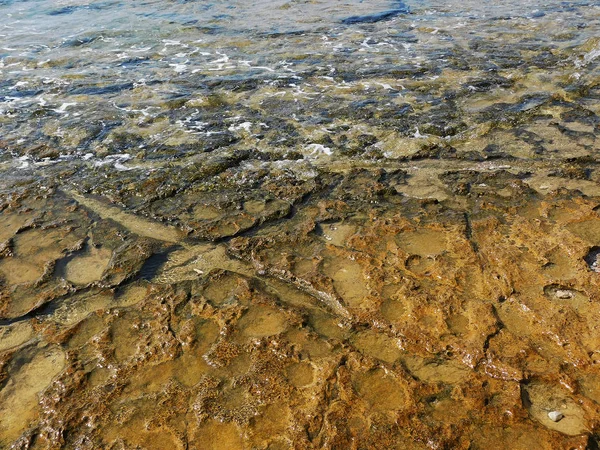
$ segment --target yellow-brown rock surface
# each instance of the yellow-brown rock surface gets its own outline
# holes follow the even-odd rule
[[[331,188],[297,204],[285,220],[274,220],[252,232],[211,244],[176,235],[170,226],[122,211],[100,199],[87,199],[60,191],[44,197],[28,194],[2,208],[6,248],[0,261],[2,284],[0,446],[24,448],[338,449],[511,448],[594,448],[600,417],[600,286],[594,258],[600,241],[599,200],[569,190],[540,195],[519,180],[506,182],[507,174],[485,174],[511,191],[512,202],[493,192],[453,194],[451,203],[416,199],[386,188],[387,171],[363,169],[323,177]],[[451,187],[482,175],[472,172],[455,172]]]

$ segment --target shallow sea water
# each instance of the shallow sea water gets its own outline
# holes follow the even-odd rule
[[[595,449],[600,445],[600,211],[600,1],[391,1],[387,0],[193,1],[0,0],[0,448],[29,449],[489,449]]]

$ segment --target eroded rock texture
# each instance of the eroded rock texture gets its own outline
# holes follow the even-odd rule
[[[600,444],[600,148],[600,9],[595,1],[548,2],[535,10],[531,2],[436,1],[416,2],[234,2],[144,1],[114,2],[38,0],[34,9],[24,2],[0,1],[0,70],[0,448],[25,449],[337,450],[398,449],[596,449]],[[264,16],[248,13],[250,4]]]
[[[254,192],[256,199],[218,210],[227,218],[241,215],[256,224],[230,239],[228,227],[211,243],[196,236],[217,231],[215,218],[198,219],[203,226],[189,230],[134,215],[102,200],[54,188],[44,195],[26,189],[2,205],[3,236],[2,277],[2,388],[0,392],[2,445],[17,448],[454,448],[593,448],[599,416],[598,323],[600,316],[598,272],[591,258],[600,242],[599,200],[565,189],[541,195],[529,186],[530,177],[504,170],[443,171],[437,179],[451,200],[416,199],[403,194],[410,176],[402,169],[355,168],[334,173],[322,171],[316,183],[280,184],[277,199],[269,200],[263,190]],[[285,216],[269,214],[285,202]],[[266,191],[274,185],[267,178],[259,188]],[[170,205],[190,210],[185,200]]]

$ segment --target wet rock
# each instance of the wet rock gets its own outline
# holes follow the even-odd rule
[[[574,436],[586,432],[587,428],[586,412],[584,407],[577,403],[564,389],[559,386],[551,384],[539,382],[535,382],[527,386],[524,390],[524,402],[530,413],[534,418],[547,427],[565,434]]]
[[[386,11],[374,14],[370,14],[361,16],[352,16],[342,20],[343,24],[349,25],[365,23],[373,23],[393,18],[401,14],[405,14],[409,12],[408,7],[401,1],[396,0],[395,3],[396,8],[391,10]]]
[[[569,167],[560,168],[551,172],[548,176],[554,176],[567,178],[572,179],[589,179],[590,175],[590,169],[581,167],[572,167],[574,166]]]
[[[599,258],[600,254],[600,247],[592,247],[584,258],[590,269],[595,272],[600,272],[600,262]]]
[[[431,159],[449,159],[456,158],[456,149],[448,145],[440,144],[435,143],[423,146],[420,150],[410,156],[410,160]]]
[[[113,253],[107,267],[103,272],[102,283],[108,286],[117,286],[134,277],[141,271],[147,259],[156,252],[160,248],[160,244],[155,241],[147,239],[134,239],[126,242]]]
[[[578,28],[583,14],[594,24],[594,10],[582,4],[551,5],[538,12],[501,8],[492,15],[458,11],[451,5],[439,16],[415,7],[408,21],[401,14],[343,13],[333,35],[326,28],[258,31],[228,32],[236,11],[206,26],[179,1],[175,15],[166,2],[160,46],[135,46],[137,37],[120,31],[84,32],[17,57],[5,49],[4,64],[24,68],[0,83],[5,90],[0,158],[0,397],[0,447],[81,448],[497,448],[593,448],[598,427],[598,304],[599,189],[596,159],[599,91],[592,76],[597,64],[597,37],[573,51],[568,42],[586,40],[593,27]],[[62,20],[103,10],[83,5],[54,13]],[[95,75],[93,83],[72,70],[76,65]],[[107,46],[121,49],[122,39],[131,40],[120,54],[102,52]],[[565,18],[561,31],[552,27],[556,18]]]

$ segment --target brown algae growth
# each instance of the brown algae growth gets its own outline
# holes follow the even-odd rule
[[[256,2],[260,17],[243,18],[249,7],[236,1],[199,8],[196,2],[109,3],[72,1],[66,7],[42,0],[34,12],[0,1],[0,24],[11,31],[0,59],[2,89],[0,157],[0,448],[5,449],[473,449],[595,449],[600,445],[600,105],[600,9],[591,2],[553,2],[537,9],[513,0],[493,7],[474,2],[368,3],[349,1],[332,10],[330,2],[312,1],[300,21],[295,2]],[[75,37],[69,24],[78,20],[87,27]],[[135,18],[136,33],[122,26]]]

